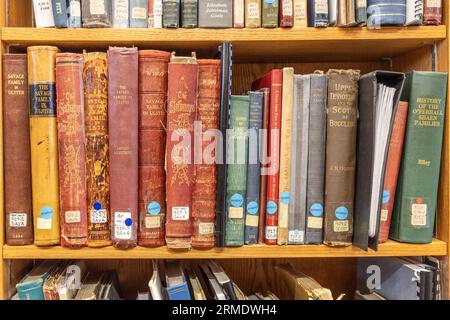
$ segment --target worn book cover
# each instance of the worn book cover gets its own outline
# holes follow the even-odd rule
[[[128,28],[129,26],[129,13],[130,11],[129,0],[113,0],[112,3],[112,27],[117,28]]]
[[[82,24],[81,11],[81,0],[71,0],[69,1],[68,12],[69,12],[68,25],[69,28],[81,28]]]
[[[52,1],[50,0],[33,0],[34,19],[36,27],[40,28],[51,27],[55,27],[55,22],[53,12]]]
[[[165,28],[177,28],[179,27],[180,19],[180,0],[162,0],[162,26]]]
[[[148,28],[148,0],[130,0],[129,7],[129,22],[130,28]]]
[[[308,27],[327,27],[329,23],[329,13],[328,0],[308,0],[307,6],[308,14]]]
[[[82,19],[83,27],[88,28],[96,28],[111,27],[112,20],[111,17],[111,1],[97,0],[82,0]]]
[[[267,28],[276,28],[278,27],[279,13],[279,0],[261,0],[262,2],[262,27]]]
[[[307,8],[307,0],[293,0],[293,27],[296,28],[303,28],[308,27]]]
[[[442,18],[442,0],[423,0],[423,23],[427,25],[437,25],[441,24]]]
[[[181,14],[181,24],[183,28],[196,28],[198,25],[198,0],[181,0],[181,7],[182,5]]]
[[[64,28],[68,26],[68,14],[67,1],[65,0],[53,0],[52,2],[53,10],[53,14],[55,22],[55,26],[58,28]]]
[[[261,1],[263,0],[246,0],[245,3],[245,27],[248,28],[257,28],[261,27]]]
[[[293,25],[293,0],[281,0],[280,3],[280,27],[292,27]]]
[[[243,0],[233,0],[233,28],[244,28],[245,24],[245,17],[244,19],[245,13],[245,8],[244,10],[245,5],[245,1]]]

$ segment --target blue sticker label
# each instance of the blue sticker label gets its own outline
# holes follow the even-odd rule
[[[251,214],[252,215],[256,215],[258,212],[259,206],[257,202],[255,201],[250,201],[247,205],[247,213]]]
[[[269,4],[273,4],[274,2],[274,0],[264,0],[265,3]]]
[[[100,210],[102,207],[101,203],[97,202],[94,202],[93,207],[95,210]]]
[[[243,203],[243,199],[242,195],[238,194],[233,194],[230,199],[230,202],[233,207],[242,207]]]
[[[390,198],[390,194],[389,190],[384,190],[382,196],[382,202],[383,204],[387,204],[389,202]]]
[[[335,216],[340,220],[345,220],[348,216],[348,209],[342,205],[335,210]]]
[[[46,219],[51,219],[53,215],[53,208],[49,206],[45,206],[40,209],[41,218]]]
[[[284,204],[289,204],[290,198],[290,193],[286,191],[287,192],[283,192],[280,197],[280,201]]]
[[[152,201],[152,202],[148,204],[147,208],[147,212],[151,215],[158,215],[160,213],[161,209],[161,208],[160,204],[156,201]]]
[[[125,221],[125,225],[128,227],[130,227],[132,224],[132,219],[131,218],[127,218]]]
[[[323,208],[322,204],[318,203],[315,203],[311,205],[310,210],[311,215],[315,217],[321,217],[323,213]]]
[[[268,201],[267,204],[267,209],[266,209],[268,214],[275,214],[277,211],[277,204],[273,201]]]

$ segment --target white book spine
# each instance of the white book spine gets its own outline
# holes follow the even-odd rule
[[[51,27],[55,27],[54,17],[53,15],[52,4],[51,0],[33,0],[33,4],[35,21],[36,27],[41,28]]]
[[[154,18],[154,23],[153,28],[162,28],[163,8],[162,4],[162,0],[154,0],[154,8],[153,12]]]

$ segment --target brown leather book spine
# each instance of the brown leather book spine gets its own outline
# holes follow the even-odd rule
[[[86,191],[85,151],[84,142],[84,108],[82,72],[83,66],[83,54],[67,53],[56,53],[56,79],[57,113],[58,145],[60,202],[61,245],[67,247],[81,247],[87,245],[87,214]]]
[[[4,184],[6,240],[7,245],[28,245],[33,243],[33,228],[31,178],[31,164],[28,107],[27,54],[3,54],[3,103],[4,121],[3,125],[4,141]]]
[[[165,172],[164,168],[166,136],[165,132],[166,120],[166,105],[168,65],[170,58],[170,52],[152,50],[140,50],[139,55],[139,168],[139,226],[138,243],[142,246],[161,246],[165,244],[165,218],[166,214],[165,191]]]
[[[185,249],[191,247],[192,225],[192,196],[194,176],[193,149],[193,134],[197,103],[198,65],[195,57],[177,57],[173,55],[168,68],[168,92],[167,115],[166,162],[166,201],[167,207],[166,240],[168,248]]]
[[[216,138],[212,131],[207,130],[217,130],[219,123],[220,91],[220,60],[203,59],[198,61],[198,86],[197,117],[196,115],[197,126],[201,124],[201,129],[195,132],[195,146],[194,150],[195,164],[195,177],[194,181],[192,207],[193,229],[192,246],[195,248],[210,248],[214,247],[215,241],[214,223],[215,219],[216,197],[216,186],[217,180],[215,154]]]
[[[353,232],[354,192],[355,184],[356,146],[357,122],[358,81],[360,73],[355,70],[331,70],[327,72],[329,77],[328,92],[327,129],[325,180],[325,228],[324,243],[333,246],[346,246],[351,245]]]
[[[108,121],[110,150],[109,148],[110,166],[110,199],[112,222],[112,238],[113,246],[123,249],[131,248],[137,246],[138,212],[138,85],[138,53],[137,48],[127,48],[111,47],[108,51],[108,63],[110,67],[108,74],[108,98],[109,110]]]
[[[87,191],[88,225],[88,247],[101,247],[111,245],[111,234],[110,227],[111,223],[109,192],[109,147],[108,124],[108,72],[107,57],[106,53],[100,52],[84,53],[83,78],[84,84],[85,136]]]
[[[424,9],[424,14],[423,21],[425,25],[437,25],[441,24],[442,20],[442,0],[424,0],[424,5],[423,3]]]

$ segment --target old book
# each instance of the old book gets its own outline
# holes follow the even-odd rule
[[[111,245],[111,233],[110,229],[111,221],[109,187],[110,189],[109,172],[109,146],[108,123],[108,74],[107,57],[106,53],[100,52],[84,53],[83,75],[84,85],[85,144],[86,152],[86,181],[87,197],[88,219],[88,246],[93,247],[99,247]]]
[[[191,247],[192,227],[192,195],[194,179],[193,146],[193,140],[194,123],[196,115],[198,90],[198,65],[196,57],[179,57],[172,55],[168,68],[167,121],[166,156],[166,203],[167,207],[166,240],[167,246],[174,249]]]
[[[419,72],[414,71],[407,74],[405,86],[400,100],[408,102],[409,106],[402,161],[397,184],[397,189],[390,231],[390,237],[398,241],[416,243],[430,243],[432,239],[435,222],[436,206],[443,133],[446,95],[447,91],[447,73]]]
[[[197,129],[195,139],[194,155],[195,169],[195,176],[192,197],[192,211],[193,227],[192,246],[195,248],[209,248],[214,247],[215,239],[214,225],[216,206],[216,185],[217,181],[216,160],[216,149],[219,143],[218,139],[212,132],[212,130],[217,130],[219,125],[220,95],[221,79],[220,60],[206,59],[197,60],[199,65],[198,88],[197,111],[196,121],[201,123],[201,128]],[[201,133],[202,134],[198,140],[197,135]]]
[[[58,287],[63,284],[67,268],[70,261],[64,260],[66,261],[59,261],[49,273],[46,279],[44,280],[42,288],[45,300],[60,300],[58,292]]]
[[[246,0],[245,3],[245,27],[248,28],[257,28],[261,27],[261,0]]]
[[[162,9],[163,7],[162,16],[162,26],[165,28],[177,28],[179,27],[180,17],[180,0],[162,0]]]
[[[163,7],[162,0],[153,0],[153,11],[154,21],[153,28],[162,28],[163,14]]]
[[[306,237],[305,242],[308,244],[318,244],[322,243],[323,233],[324,200],[325,167],[326,129],[327,124],[326,120],[327,116],[327,93],[328,79],[326,75],[319,71],[311,75],[309,110],[308,156],[307,173],[306,219]]]
[[[166,137],[165,133],[166,121],[166,103],[168,63],[171,57],[169,52],[153,50],[140,50],[139,55],[139,172],[139,228],[138,241],[140,246],[160,246],[165,244],[165,218],[166,214],[165,191],[165,179],[164,162]]]
[[[233,0],[233,28],[244,28],[245,22],[244,15],[245,17],[245,8],[244,10],[245,5],[245,1],[243,0]]]
[[[55,71],[55,61],[58,48],[49,46],[30,46],[28,50],[28,80],[30,103],[30,134],[32,191],[34,226],[34,243],[40,246],[60,244],[59,207],[58,149],[57,140]]]
[[[51,27],[55,27],[55,22],[53,14],[52,4],[52,0],[33,0],[34,18],[35,23],[36,27],[40,28]]]
[[[366,24],[367,20],[367,0],[352,0],[355,1],[355,14],[356,22],[358,25],[362,25]]]
[[[267,28],[276,28],[278,27],[279,13],[279,0],[261,0],[262,2],[262,27]]]
[[[154,22],[155,24],[154,18],[155,20],[154,11],[154,0],[148,0],[148,28],[150,29],[154,28]],[[146,294],[146,292],[141,293],[143,294]],[[139,295],[140,293],[138,293],[138,297]]]
[[[196,28],[198,25],[198,0],[181,0],[181,24],[183,28]]]
[[[252,84],[253,90],[264,88],[270,88],[269,119],[268,144],[268,153],[267,166],[263,167],[262,174],[267,175],[267,196],[265,220],[265,244],[276,244],[278,232],[278,209],[279,193],[280,139],[282,104],[282,70],[274,69]]]
[[[388,154],[384,183],[382,198],[383,199],[381,209],[379,235],[378,242],[383,243],[387,241],[389,234],[390,223],[396,194],[397,182],[402,154],[408,110],[408,103],[402,100],[398,105],[393,125]]]
[[[368,13],[367,26],[370,28],[376,28],[383,25],[404,25],[406,22],[406,0],[391,0],[387,1],[377,0],[367,0],[367,15]]]
[[[307,11],[307,0],[293,0],[293,27],[296,28],[304,28],[308,26]]]
[[[83,27],[88,28],[94,28],[111,27],[111,1],[97,0],[82,0],[82,21]]]
[[[406,0],[406,25],[422,25],[423,23],[423,0]]]
[[[294,75],[293,92],[294,103],[292,109],[292,130],[290,176],[290,192],[291,196],[289,200],[288,207],[289,211],[288,216],[288,244],[303,244],[305,240],[306,201],[308,184],[307,176],[308,170],[308,155],[309,115],[310,93],[311,75]]]
[[[81,284],[76,296],[75,295],[74,300],[99,300],[99,294],[101,289],[101,285],[103,274],[98,272],[87,272],[87,273]]]
[[[356,16],[356,4],[354,0],[347,0],[346,3],[346,27],[349,27],[357,25]]]
[[[355,176],[356,154],[357,112],[358,90],[357,82],[360,74],[358,70],[328,70],[328,99],[325,179],[325,210],[324,243],[333,246],[346,246],[351,245],[353,232],[353,211]]]
[[[16,284],[16,288],[18,295],[19,300],[45,300],[43,289],[44,282],[55,267],[57,262],[53,260],[46,260],[38,264]]]
[[[293,0],[281,0],[280,5],[280,27],[292,27],[293,25]]]
[[[108,64],[115,67],[108,70],[108,117],[110,172],[110,200],[112,223],[111,227],[112,233],[112,242],[115,247],[124,249],[136,246],[137,242],[138,216],[138,99],[138,53],[137,48],[130,48],[110,47],[108,51]]]
[[[230,118],[227,155],[228,170],[227,181],[227,213],[225,242],[226,246],[240,246],[244,244],[244,212],[246,192],[248,141],[249,107],[249,96],[231,96]]]
[[[69,1],[68,12],[69,12],[68,25],[69,28],[81,28],[82,24],[81,13],[81,0],[71,0]]]
[[[327,27],[328,25],[328,0],[308,0],[307,8],[308,12],[308,27]]]
[[[338,27],[342,27],[347,25],[347,20],[348,16],[347,11],[348,10],[347,6],[347,2],[353,1],[351,0],[338,0],[338,8],[337,21],[337,25]]]
[[[57,124],[58,134],[60,203],[61,239],[61,245],[67,247],[79,247],[86,246],[88,233],[87,222],[85,148],[83,82],[83,54],[67,53],[56,53]]]
[[[338,1],[340,0],[328,0],[328,26],[335,26],[337,25],[338,13]]]
[[[129,0],[113,0],[112,3],[112,27],[117,28],[128,28],[129,26],[129,13],[130,11]]]
[[[130,28],[147,28],[148,26],[148,0],[130,0],[129,7],[129,22]]]
[[[3,61],[3,127],[4,175],[5,219],[6,245],[27,245],[32,244],[33,240],[31,173],[30,136],[28,110],[29,106],[28,93],[27,54],[3,54]]]
[[[289,204],[291,196],[290,189],[291,150],[292,128],[292,119],[294,71],[293,67],[286,67],[281,71],[283,72],[282,79],[282,105],[280,147],[280,166],[279,170],[280,174],[279,179],[278,224],[278,231],[277,244],[282,245],[287,244],[289,233],[288,221],[289,215]]]
[[[423,0],[423,23],[427,25],[437,25],[441,24],[442,18],[442,0]]]
[[[259,220],[260,186],[261,170],[260,155],[260,151],[262,147],[262,131],[261,133],[263,119],[264,97],[264,93],[257,91],[248,92],[250,105],[249,116],[249,136],[247,178],[245,208],[245,236],[244,240],[245,244],[256,244],[258,241]]]
[[[199,0],[199,28],[233,28],[233,0]]]
[[[65,0],[53,0],[52,3],[53,14],[55,23],[56,28],[64,28],[68,26],[68,14],[67,1]]]

